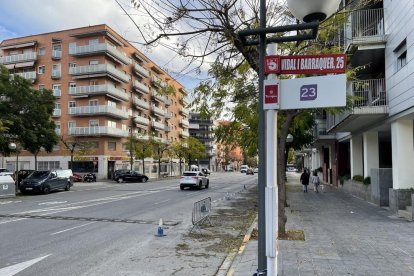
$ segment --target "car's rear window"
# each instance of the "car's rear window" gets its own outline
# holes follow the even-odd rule
[[[185,172],[184,171],[183,176],[197,176],[197,172]]]

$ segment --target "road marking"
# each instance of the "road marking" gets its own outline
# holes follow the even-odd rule
[[[89,223],[88,223],[74,227],[70,228],[60,231],[53,233],[49,234],[51,235],[54,235],[66,232],[72,230],[86,226],[97,222],[91,222]]]
[[[13,203],[19,203],[23,201],[2,201],[1,203],[0,201],[0,205],[3,205]]]
[[[49,202],[44,202],[37,204],[40,205],[47,205],[62,204],[68,202],[66,201],[53,201]]]
[[[49,255],[48,255],[34,259],[24,262],[10,266],[0,269],[0,275],[5,276],[11,276],[15,275],[20,272],[36,263],[41,261],[51,255],[50,253]]]
[[[169,199],[167,200],[166,200],[159,202],[154,203],[154,205],[156,205],[168,202],[171,200]]]

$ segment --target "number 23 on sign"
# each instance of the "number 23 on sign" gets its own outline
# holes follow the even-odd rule
[[[311,84],[309,85],[305,85],[301,86],[300,91],[300,101],[308,101],[315,100],[317,97],[317,84]]]

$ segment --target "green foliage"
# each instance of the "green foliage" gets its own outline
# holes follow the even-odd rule
[[[132,153],[135,157],[137,159],[141,160],[152,156],[153,152],[153,147],[151,141],[152,140],[144,139],[140,136],[129,136],[124,144],[126,149]]]
[[[349,174],[347,174],[339,176],[339,180],[342,186],[345,182],[345,181],[349,180],[351,178]]]
[[[364,181],[364,177],[361,175],[354,175],[352,178],[352,180],[360,182],[363,182]]]
[[[366,185],[370,185],[371,183],[371,177],[367,176],[369,177],[365,177],[363,180],[363,184]]]

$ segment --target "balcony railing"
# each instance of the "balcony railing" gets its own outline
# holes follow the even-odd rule
[[[156,86],[162,87],[166,87],[167,85],[167,83],[163,81],[159,78],[156,76],[152,76],[152,80],[151,78],[153,84]]]
[[[352,43],[358,44],[363,43],[374,43],[385,42],[386,40],[384,24],[384,11],[381,7],[380,9],[376,9],[360,10],[350,12],[348,22],[346,25],[346,40],[345,38],[346,48]]]
[[[181,136],[184,137],[189,137],[189,133],[188,130],[181,130],[180,133]]]
[[[154,121],[153,120],[152,125],[155,129],[162,130],[166,129],[165,128],[165,124],[164,124],[160,122]]]
[[[103,135],[119,137],[127,137],[128,135],[128,131],[112,127],[96,126],[92,127],[73,127],[69,128],[69,135],[80,136],[88,136]]]
[[[59,89],[53,89],[52,88],[53,96],[58,97],[62,96],[61,95],[61,90]]]
[[[27,72],[19,73],[9,74],[12,76],[19,76],[29,80],[32,80],[33,81],[37,79],[37,75],[36,71],[31,71],[33,72]]]
[[[134,119],[135,123],[147,126],[150,124],[150,120],[147,118],[140,116],[135,116]]]
[[[134,99],[134,104],[138,107],[148,110],[150,107],[149,103],[136,97]]]
[[[165,116],[165,110],[154,105],[152,105],[152,109],[153,111],[156,115]]]
[[[118,89],[112,85],[105,84],[103,85],[94,85],[88,86],[70,87],[69,90],[69,95],[76,96],[94,95],[98,95],[107,94],[122,100],[128,100],[130,97],[130,95],[121,90]]]
[[[62,51],[60,50],[53,50],[52,53],[52,59],[58,60],[61,59],[62,55]]]
[[[61,70],[52,70],[52,77],[53,79],[57,79],[61,78]]]
[[[69,54],[77,56],[94,54],[97,53],[104,52],[112,56],[126,65],[130,64],[132,62],[131,58],[130,58],[125,55],[115,47],[109,44],[105,43],[101,43],[99,44],[87,45],[72,47],[69,48]]]
[[[160,102],[164,103],[165,99],[165,97],[160,95],[156,92],[153,90],[152,95],[153,99],[159,102]]]
[[[181,124],[184,126],[189,127],[189,123],[188,119],[181,119],[180,121],[180,125]]]
[[[166,119],[170,119],[172,117],[172,113],[168,111],[165,112],[165,117]]]
[[[18,63],[37,60],[37,56],[36,52],[30,52],[26,53],[20,54],[0,57],[0,64]]]
[[[166,125],[164,130],[167,132],[170,132],[171,131],[171,127],[167,125]]]
[[[58,117],[61,116],[61,109],[54,109],[52,116],[54,117]]]
[[[189,113],[188,109],[184,108],[181,108],[180,110],[180,114],[181,114],[188,117]]]
[[[188,105],[188,101],[187,97],[184,96],[180,98],[180,103],[181,101],[182,105],[187,106]]]
[[[172,104],[172,100],[167,98],[165,100],[165,104],[166,106],[170,106]]]
[[[109,74],[119,79],[124,82],[128,82],[130,80],[130,76],[127,74],[115,68],[113,65],[109,64],[98,64],[96,65],[90,65],[73,67],[69,68],[69,74],[74,75],[84,75],[93,74],[104,73]]]
[[[85,116],[86,115],[106,115],[115,117],[121,119],[127,119],[128,117],[128,112],[121,110],[111,106],[101,105],[97,106],[87,106],[73,107],[69,108],[69,114],[74,116],[79,115]]]
[[[138,91],[148,94],[150,90],[149,87],[142,83],[136,80],[135,80],[133,84],[133,87]]]
[[[134,69],[137,74],[142,76],[143,77],[147,77],[147,79],[150,75],[149,71],[143,67],[139,64],[138,63],[134,63]]]

